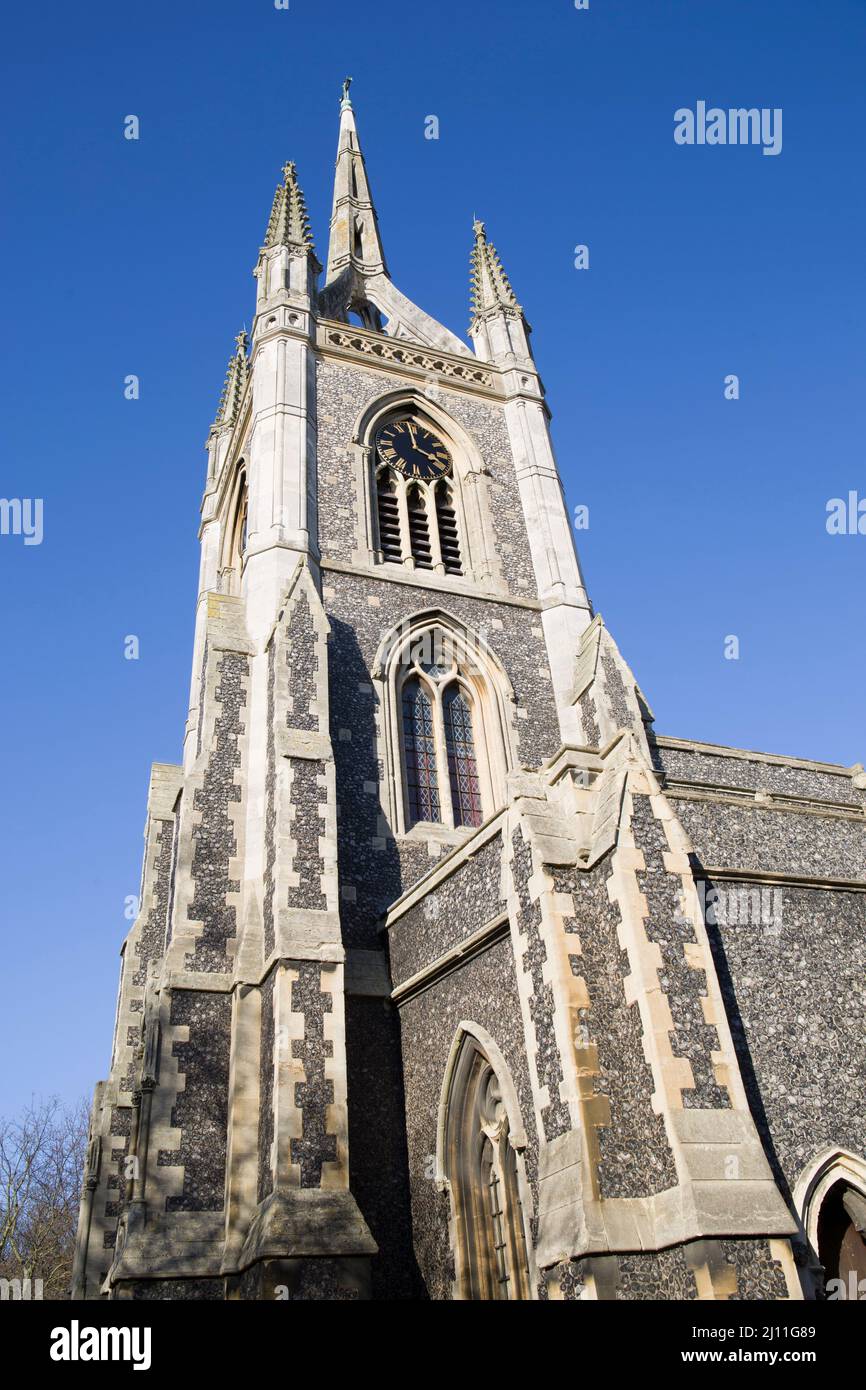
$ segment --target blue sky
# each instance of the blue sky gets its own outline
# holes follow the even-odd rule
[[[235,333],[252,318],[254,264],[282,161],[296,160],[321,256],[325,252],[341,80],[348,71],[392,276],[407,294],[460,334],[467,326],[472,214],[483,217],[531,322],[569,504],[590,507],[590,528],[579,537],[589,589],[654,707],[660,732],[847,763],[865,759],[863,615],[866,536],[828,536],[827,499],[866,491],[863,309],[866,6],[860,0],[594,1],[581,13],[570,0],[421,6],[292,0],[286,12],[263,0],[71,6],[54,1],[8,12],[4,25],[2,283],[6,346],[1,496],[44,499],[44,543],[0,535],[5,667],[0,845],[5,934],[0,1115],[40,1092],[75,1098],[106,1074],[126,897],[137,892],[149,763],[179,760],[187,701],[205,441]],[[674,110],[696,104],[783,108],[783,152],[772,158],[751,147],[677,147]],[[125,115],[140,116],[141,140],[123,140]],[[575,244],[590,246],[590,270],[573,269]],[[126,374],[140,376],[140,400],[123,399]],[[124,660],[125,635],[139,636],[140,660]],[[727,374],[740,376],[740,400],[724,400]],[[724,660],[726,635],[739,636],[740,660]],[[440,118],[439,141],[423,138],[429,114]]]

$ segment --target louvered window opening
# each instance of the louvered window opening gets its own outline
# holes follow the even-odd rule
[[[399,563],[402,559],[399,508],[395,484],[384,472],[378,479],[378,513],[380,546],[384,560]]]
[[[464,559],[453,487],[442,479],[428,490],[412,482],[407,488],[405,481],[384,467],[376,475],[376,508],[378,520],[379,548],[383,562],[401,564],[411,555],[416,569],[430,571],[439,569],[452,576],[464,576]],[[401,493],[405,487],[405,510],[403,516]],[[408,520],[408,537],[403,531]]]
[[[407,502],[410,537],[410,549],[416,568],[429,570],[433,568],[433,562],[428,520],[425,499],[417,488],[412,488],[407,494]]]
[[[463,572],[458,527],[452,496],[449,487],[440,485],[436,490],[436,511],[440,547],[445,573],[460,576]]]

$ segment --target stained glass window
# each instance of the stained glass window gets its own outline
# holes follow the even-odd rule
[[[456,683],[446,689],[443,699],[443,709],[452,807],[455,826],[479,826],[482,819],[481,799],[473,736],[471,712],[468,704]]]
[[[409,816],[411,824],[420,821],[441,822],[436,762],[436,752],[432,704],[430,698],[418,680],[412,679],[405,684],[402,697],[404,740]]]

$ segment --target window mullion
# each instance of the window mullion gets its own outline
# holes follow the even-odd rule
[[[407,568],[414,569],[415,565],[414,557],[412,556],[406,481],[401,475],[396,481],[398,510],[400,523],[400,531],[402,562]]]
[[[442,691],[438,682],[434,687],[434,700],[433,713],[440,792],[439,801],[442,824],[450,829],[454,828],[452,793],[442,701]]]
[[[445,572],[444,562],[442,557],[436,501],[436,485],[432,484],[424,488],[424,498],[427,516],[431,548],[432,566],[434,571],[441,574]]]

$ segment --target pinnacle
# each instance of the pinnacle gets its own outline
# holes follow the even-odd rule
[[[276,189],[264,243],[265,248],[281,245],[306,252],[313,250],[313,242],[305,200],[297,178],[296,165],[288,161],[282,168],[283,181]]]
[[[214,424],[215,428],[234,424],[242,402],[250,372],[250,366],[247,354],[249,343],[248,334],[244,328],[235,338],[236,349],[230,358]]]
[[[487,240],[485,224],[475,217],[473,224],[475,239],[471,255],[471,288],[473,317],[480,317],[491,310],[504,309],[518,314],[522,312],[497,252],[492,243]]]

